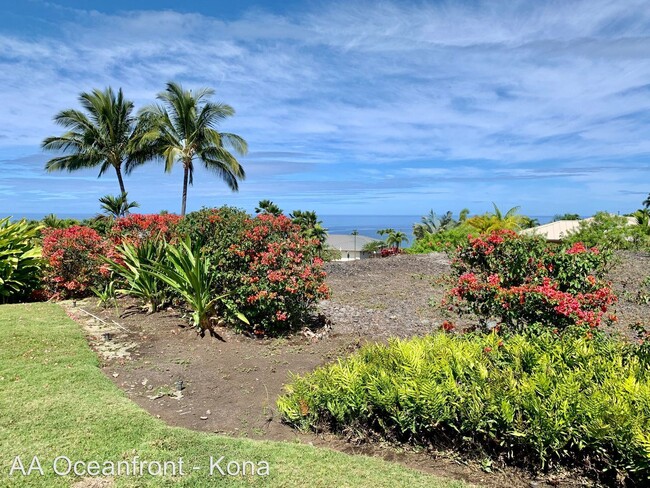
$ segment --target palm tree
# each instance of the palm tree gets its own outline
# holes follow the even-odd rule
[[[650,209],[650,194],[649,192],[648,197],[641,203],[644,205],[645,209]]]
[[[487,233],[496,230],[504,229],[515,230],[522,228],[526,221],[524,216],[517,214],[520,207],[517,206],[509,209],[504,215],[500,210],[493,202],[495,213],[486,213],[482,215],[473,217],[467,220],[467,223],[482,233]]]
[[[265,213],[270,214],[275,216],[279,216],[283,214],[282,209],[272,201],[267,199],[265,199],[260,201],[255,209],[255,214]]]
[[[205,168],[217,174],[228,186],[232,191],[238,191],[238,182],[246,177],[244,169],[226,146],[241,155],[247,154],[247,142],[239,136],[231,133],[218,132],[217,128],[220,122],[236,113],[230,105],[219,103],[214,103],[208,100],[214,93],[213,89],[203,88],[195,92],[183,89],[180,84],[168,81],[166,90],[156,96],[163,104],[144,108],[141,113],[142,124],[151,128],[142,137],[142,143],[154,145],[158,156],[165,160],[165,172],[170,172],[177,161],[183,165],[183,185],[181,215],[186,214],[187,186],[193,184],[194,164],[195,160],[201,161]],[[132,164],[127,164],[127,173],[141,162],[136,161]]]
[[[137,144],[140,132],[136,117],[132,115],[134,103],[125,99],[120,88],[116,95],[109,86],[104,92],[96,89],[89,93],[81,93],[79,99],[84,111],[69,109],[59,112],[54,118],[55,123],[69,130],[62,135],[46,138],[42,144],[42,149],[50,151],[63,151],[64,155],[52,159],[47,162],[45,168],[48,172],[66,170],[70,172],[86,168],[100,167],[98,176],[102,176],[111,167],[115,169],[121,193],[126,193],[122,175],[122,166],[146,161],[152,157],[151,147],[145,144]]]
[[[358,230],[356,229],[354,229],[351,233],[354,237],[354,251],[356,255],[356,247],[357,237],[359,234]]]
[[[118,218],[126,216],[132,208],[140,207],[138,203],[134,201],[132,202],[128,202],[127,193],[122,193],[121,195],[115,196],[107,195],[99,199],[102,208],[106,214],[115,218]]]
[[[405,233],[400,231],[391,232],[388,237],[386,241],[387,244],[392,246],[399,250],[402,242],[408,242],[408,239]]]

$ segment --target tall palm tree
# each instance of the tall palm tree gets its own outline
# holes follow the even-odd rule
[[[226,104],[209,102],[209,98],[215,93],[212,89],[202,88],[194,93],[190,90],[186,90],[178,83],[168,82],[165,90],[157,95],[162,104],[146,107],[141,113],[142,124],[151,128],[142,138],[142,144],[153,144],[156,148],[157,154],[165,161],[165,171],[170,172],[177,161],[183,166],[183,186],[181,216],[186,214],[187,186],[193,184],[194,164],[197,159],[205,168],[217,174],[228,186],[232,191],[238,191],[238,181],[245,178],[244,169],[226,146],[243,156],[247,153],[247,142],[236,134],[220,132],[216,129],[220,122],[235,114],[234,108]],[[138,165],[140,160],[127,165],[127,173]]]
[[[88,168],[100,167],[98,176],[102,176],[110,167],[116,172],[121,194],[126,192],[122,174],[122,166],[145,161],[153,156],[150,145],[136,143],[139,137],[137,119],[133,114],[133,102],[125,99],[121,89],[116,93],[109,87],[102,91],[95,89],[90,93],[84,92],[78,97],[83,110],[67,109],[60,112],[54,117],[55,123],[69,130],[60,136],[48,137],[42,142],[42,149],[50,151],[64,151],[63,155],[49,160],[45,167],[48,172],[65,170],[72,171]]]
[[[649,192],[648,197],[641,203],[644,205],[645,209],[650,209],[650,194]]]

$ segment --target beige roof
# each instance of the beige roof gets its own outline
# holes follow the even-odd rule
[[[356,235],[356,245],[355,242],[355,236],[351,235],[333,234],[328,234],[326,241],[326,245],[342,251],[354,251],[356,246],[356,251],[361,251],[363,246],[368,243],[378,241],[376,239],[361,235]]]
[[[581,220],[560,220],[532,228],[521,230],[522,234],[543,236],[550,241],[559,241],[567,237],[572,232],[579,230]],[[628,221],[628,225],[636,225],[637,223],[635,217],[626,217]],[[592,221],[593,217],[585,219],[583,221]]]

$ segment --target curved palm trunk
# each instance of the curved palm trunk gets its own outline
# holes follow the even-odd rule
[[[182,201],[181,216],[185,216],[186,210],[186,204],[187,192],[189,173],[189,167],[186,165],[184,165],[183,191],[182,196]]]
[[[121,194],[125,194],[126,192],[124,184],[120,166],[115,166],[115,168],[121,192]]]

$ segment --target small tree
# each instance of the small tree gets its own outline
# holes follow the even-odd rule
[[[127,193],[125,192],[118,196],[107,195],[99,199],[100,205],[102,209],[109,217],[118,218],[126,216],[132,208],[136,208],[140,206],[136,201],[128,202]]]

